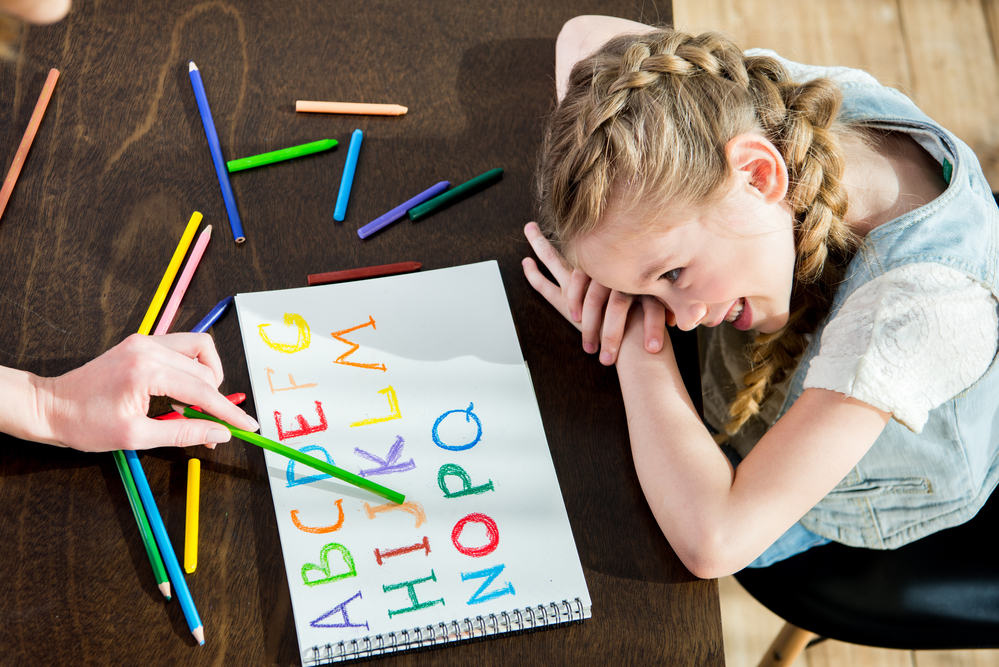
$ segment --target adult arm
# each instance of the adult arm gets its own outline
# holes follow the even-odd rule
[[[255,421],[217,391],[223,377],[221,364],[210,335],[184,333],[153,337],[134,335],[91,362],[58,378],[43,378],[28,372],[0,367],[0,392],[6,398],[0,406],[0,430],[25,440],[88,451],[100,451],[218,443],[230,440],[230,434],[213,423],[196,420],[177,420],[161,421],[147,418],[150,396],[168,396],[181,402],[198,405],[210,413],[238,427],[254,431],[259,428]]]

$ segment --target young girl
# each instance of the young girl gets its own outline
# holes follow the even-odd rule
[[[565,26],[556,45],[559,106],[550,119],[538,167],[539,220],[524,231],[558,284],[549,281],[530,258],[523,265],[531,285],[583,332],[583,348],[618,368],[638,477],[657,521],[681,560],[698,577],[718,577],[749,566],[764,566],[826,542],[888,550],[972,518],[998,483],[999,374],[996,370],[999,212],[972,150],[917,109],[906,97],[856,70],[800,66],[763,51],[741,52],[731,40],[715,32],[696,36],[603,17],[578,17]],[[681,381],[663,323],[687,330],[702,324],[705,424],[699,419]],[[716,443],[715,434],[729,434],[736,468]]]

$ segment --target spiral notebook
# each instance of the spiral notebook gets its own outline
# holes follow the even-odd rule
[[[400,506],[268,451],[264,452],[287,573],[303,665],[307,667],[580,621],[590,617],[590,600],[528,373],[521,353],[497,263],[485,263],[342,284],[237,295],[236,304],[261,432],[269,437],[406,495]]]

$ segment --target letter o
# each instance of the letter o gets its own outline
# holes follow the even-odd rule
[[[499,544],[499,536],[498,527],[495,521],[487,515],[479,513],[472,513],[459,520],[452,530],[451,538],[456,549],[463,554],[475,558],[483,557],[493,552]],[[485,525],[489,542],[485,546],[474,548],[468,548],[460,544],[459,539],[464,528],[469,522],[476,522]]]

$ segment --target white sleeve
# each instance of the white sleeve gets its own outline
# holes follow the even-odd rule
[[[999,325],[996,299],[988,289],[960,271],[935,263],[920,263],[895,269],[863,286],[850,296],[823,331],[818,354],[812,359],[804,384],[805,388],[821,388],[840,392],[891,413],[896,420],[918,434],[925,424],[929,411],[949,400],[976,382],[988,368],[996,354]]]

